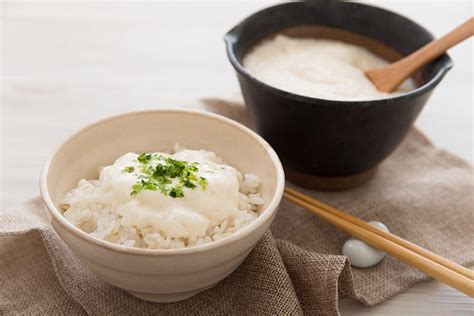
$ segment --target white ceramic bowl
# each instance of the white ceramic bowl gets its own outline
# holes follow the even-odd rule
[[[283,194],[284,174],[279,158],[269,144],[254,132],[234,121],[211,113],[186,109],[161,109],[150,111],[128,113],[112,117],[88,126],[67,139],[50,157],[45,164],[40,181],[41,194],[52,225],[58,234],[84,264],[104,281],[121,288],[142,299],[155,302],[171,302],[186,299],[216,284],[236,269],[246,257],[271,224]],[[70,224],[63,216],[58,205],[59,200],[76,185],[81,178],[92,179],[98,177],[98,168],[112,163],[126,152],[170,151],[175,143],[191,149],[207,149],[215,152],[228,163],[244,173],[255,173],[263,179],[261,190],[265,203],[256,221],[229,237],[207,244],[184,249],[173,249],[165,250],[130,248],[115,244],[93,237]]]

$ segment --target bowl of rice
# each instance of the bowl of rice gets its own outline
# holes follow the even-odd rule
[[[65,141],[47,160],[40,179],[40,187],[46,211],[54,229],[80,260],[101,279],[128,292],[136,297],[153,302],[172,302],[185,299],[213,286],[232,272],[240,265],[269,227],[276,213],[283,193],[284,175],[280,160],[269,144],[254,132],[234,121],[218,115],[196,110],[172,108],[128,113],[105,119],[84,128]]]

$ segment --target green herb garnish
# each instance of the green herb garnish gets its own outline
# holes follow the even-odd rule
[[[137,159],[140,163],[147,164],[149,161],[150,163],[151,157],[152,159],[152,154],[146,153],[142,153],[141,155],[137,157]]]
[[[122,172],[131,173],[136,169],[132,166],[127,166],[129,167],[125,167],[122,171]]]
[[[136,177],[140,180],[132,186],[131,195],[135,195],[144,190],[158,191],[173,198],[179,198],[184,196],[183,188],[195,189],[199,186],[204,191],[207,187],[207,182],[206,178],[198,176],[199,166],[198,162],[190,163],[185,161],[177,160],[157,154],[149,153],[143,153],[136,158],[140,164],[138,170],[142,173]],[[133,173],[135,170],[134,166],[124,167],[123,172]],[[176,179],[175,184],[173,184],[173,179]]]
[[[177,186],[175,187],[174,187],[170,190],[169,195],[170,196],[173,198],[183,197],[184,195],[183,189],[181,187]]]

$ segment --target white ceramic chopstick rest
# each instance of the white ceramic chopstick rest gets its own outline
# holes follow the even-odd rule
[[[366,268],[371,267],[375,265],[381,261],[386,255],[386,253],[382,251],[376,249],[362,241],[354,238],[351,238],[345,242],[342,249],[342,253],[348,257],[352,266],[360,268]],[[380,222],[376,221],[370,221],[369,224],[386,231],[389,232],[387,226]]]

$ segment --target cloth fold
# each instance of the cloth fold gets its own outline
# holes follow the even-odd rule
[[[368,305],[376,304],[402,291],[415,282],[426,279],[426,275],[389,256],[376,266],[368,269],[351,269],[348,259],[340,254],[342,244],[349,236],[290,202],[283,200],[278,214],[271,228],[239,268],[216,286],[185,301],[171,304],[155,304],[142,301],[100,280],[84,267],[52,229],[44,212],[40,198],[34,198],[16,209],[0,211],[0,314],[133,314],[299,314],[338,315],[338,297],[348,296]],[[413,129],[397,150],[380,166],[375,178],[361,187],[341,192],[318,192],[301,189],[305,193],[365,220],[377,220],[385,223],[393,233],[464,265],[472,265],[474,261],[472,242],[474,234],[474,180],[472,167],[460,159],[434,147],[419,131]],[[199,106],[249,125],[250,121],[241,103],[217,99],[204,99]]]

